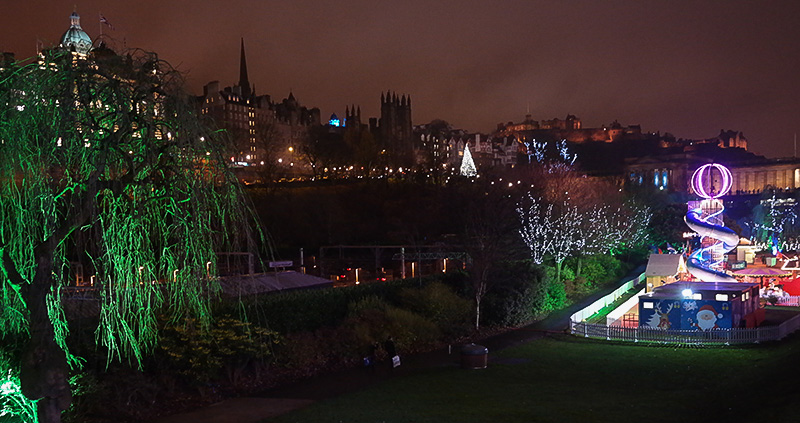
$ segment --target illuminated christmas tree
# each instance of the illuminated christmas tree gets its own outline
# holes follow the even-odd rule
[[[477,170],[473,160],[468,145],[469,144],[465,144],[460,172],[461,176],[472,177],[477,176]]]

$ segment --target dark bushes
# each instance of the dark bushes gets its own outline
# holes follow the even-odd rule
[[[516,326],[533,320],[537,314],[543,312],[549,302],[547,298],[549,280],[542,267],[533,265],[531,261],[517,261],[513,262],[507,262],[497,268],[491,275],[493,283],[483,302],[483,309],[484,325]]]

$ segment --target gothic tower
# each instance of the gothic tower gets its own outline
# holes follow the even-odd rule
[[[360,106],[357,107],[354,105],[346,107],[346,115],[345,122],[346,122],[345,126],[349,128],[360,128],[361,124],[362,124],[361,119],[361,115]]]
[[[400,98],[393,92],[387,91],[385,96],[381,93],[381,115],[379,123],[380,133],[380,137],[384,147],[388,149],[396,159],[397,165],[409,166],[413,164],[413,143],[411,109],[411,97],[404,94]]]
[[[249,98],[253,93],[248,77],[247,66],[245,52],[244,42],[242,37],[241,41],[240,62],[240,75],[238,85],[241,91],[241,96],[244,98]]]

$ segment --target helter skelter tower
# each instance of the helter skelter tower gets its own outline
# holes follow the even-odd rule
[[[700,247],[690,255],[687,265],[689,272],[698,279],[708,282],[736,282],[734,278],[723,272],[725,254],[733,249],[738,245],[739,239],[738,235],[730,229],[724,226],[723,217],[724,208],[721,197],[730,191],[732,184],[732,176],[730,170],[719,164],[713,163],[700,166],[692,176],[691,185],[694,192],[701,200],[689,201],[687,213],[684,218],[687,225],[701,236]]]

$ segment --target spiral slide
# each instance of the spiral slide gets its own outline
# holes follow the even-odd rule
[[[701,219],[701,210],[696,209],[688,211],[684,218],[685,222],[692,230],[705,237],[710,237],[716,239],[721,242],[725,254],[733,249],[739,244],[739,237],[735,232],[726,227],[709,223]],[[692,275],[701,280],[707,282],[737,282],[736,279],[722,272],[711,269],[703,265],[702,254],[707,250],[720,244],[718,243],[708,247],[699,249],[690,255],[687,264],[687,268]]]

